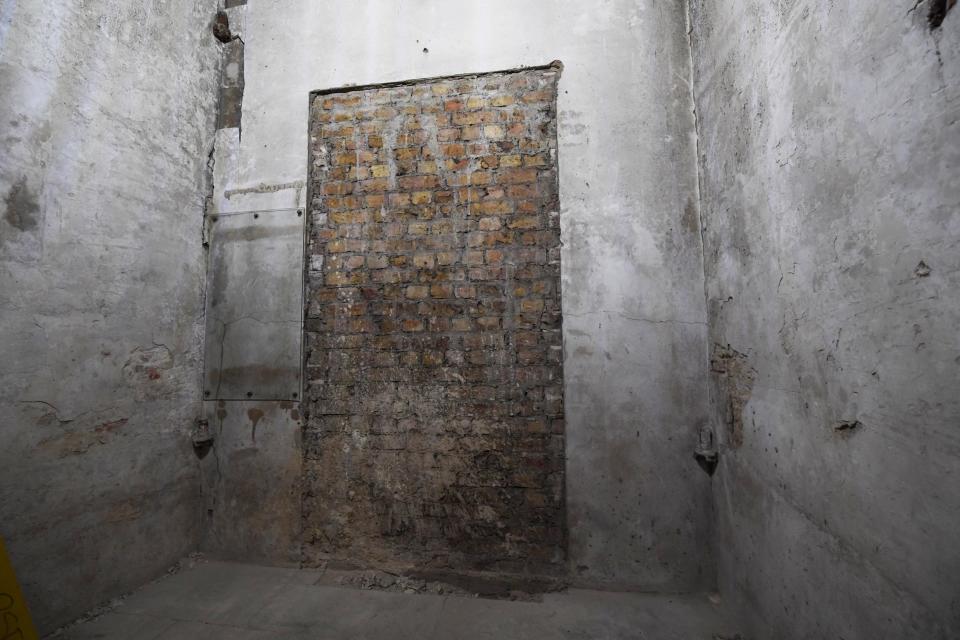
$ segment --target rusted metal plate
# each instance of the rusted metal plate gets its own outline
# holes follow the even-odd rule
[[[204,397],[211,400],[297,400],[300,396],[301,374],[304,220],[301,212],[295,209],[222,214],[212,222],[209,238],[210,255],[206,310]]]

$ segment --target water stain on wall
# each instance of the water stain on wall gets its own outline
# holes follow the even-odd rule
[[[4,219],[13,227],[22,232],[28,232],[38,227],[40,207],[35,193],[29,188],[25,175],[11,187],[5,199]]]

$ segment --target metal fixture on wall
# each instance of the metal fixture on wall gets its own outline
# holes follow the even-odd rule
[[[220,213],[210,217],[208,283],[206,305],[206,341],[203,396],[205,400],[295,400],[300,396],[301,374],[303,244],[304,230],[302,208],[283,208]]]

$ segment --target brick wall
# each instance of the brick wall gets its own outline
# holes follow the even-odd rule
[[[370,566],[413,566],[508,572],[550,572],[562,568],[566,542],[563,500],[564,465],[558,197],[556,158],[556,91],[558,67],[317,94],[311,106],[311,176],[307,340],[308,418],[304,434],[305,476],[303,501],[304,561],[310,565],[331,557]]]

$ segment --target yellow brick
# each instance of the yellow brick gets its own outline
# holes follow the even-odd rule
[[[472,331],[472,321],[468,318],[454,318],[452,324],[452,330],[461,332],[468,331]]]
[[[411,198],[411,202],[416,205],[426,204],[432,202],[432,192],[428,191],[417,191],[412,194]]]
[[[506,134],[505,130],[502,126],[498,125],[484,125],[484,134],[487,139],[498,140],[504,138]]]
[[[525,313],[538,313],[542,311],[544,307],[544,303],[543,300],[523,300],[520,305],[521,311]]]
[[[508,226],[512,229],[532,229],[540,227],[540,222],[537,217],[529,216],[527,217],[519,217],[511,220]]]
[[[433,268],[434,264],[434,256],[431,254],[418,254],[414,256],[414,266],[418,268]]]

